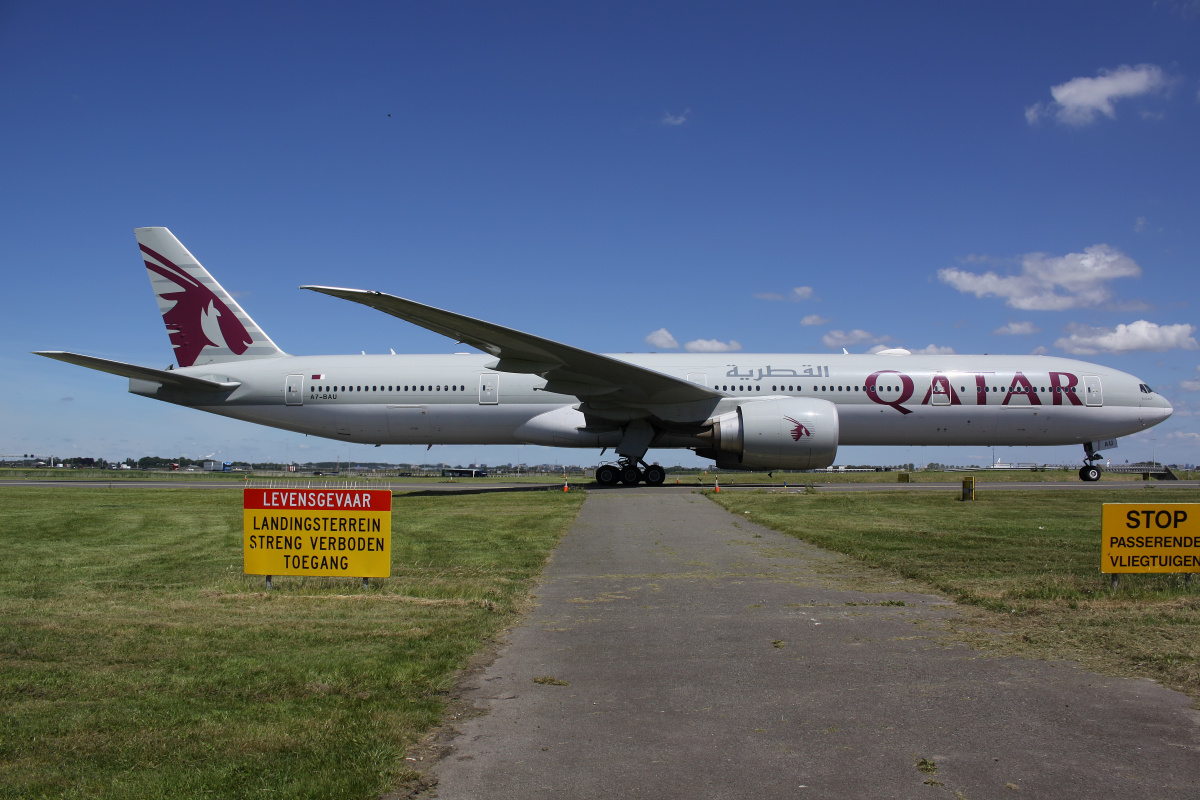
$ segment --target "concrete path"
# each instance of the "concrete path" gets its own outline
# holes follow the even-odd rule
[[[1200,798],[1200,714],[1189,709],[1189,698],[1146,681],[1103,678],[1066,664],[986,656],[950,641],[940,628],[957,609],[940,597],[893,591],[850,561],[739,519],[698,495],[628,491],[592,493],[549,565],[536,607],[491,666],[470,679],[463,698],[487,712],[461,722],[447,754],[434,769],[439,800],[563,798],[1121,798]]]

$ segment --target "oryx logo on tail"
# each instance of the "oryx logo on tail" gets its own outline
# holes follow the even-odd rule
[[[146,268],[179,287],[178,292],[161,292],[160,297],[166,301],[173,301],[173,305],[162,314],[180,366],[194,365],[205,346],[227,349],[237,356],[245,353],[253,340],[246,328],[228,306],[207,287],[170,260],[141,243]]]
[[[811,431],[802,423],[790,417],[785,417],[785,419],[792,423],[793,427],[791,431],[791,435],[794,441],[799,441],[799,439],[805,436],[811,437],[812,435]]]

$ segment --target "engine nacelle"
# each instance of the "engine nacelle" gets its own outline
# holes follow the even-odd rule
[[[735,470],[807,469],[825,468],[835,461],[839,434],[839,420],[836,406],[829,401],[812,398],[779,398],[750,401],[740,405],[733,411],[710,421],[711,429],[700,437],[711,442],[711,447],[695,450],[699,456],[715,459],[718,469]]]

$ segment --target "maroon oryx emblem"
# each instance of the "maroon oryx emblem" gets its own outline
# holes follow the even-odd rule
[[[785,417],[785,419],[792,423],[793,427],[791,431],[791,435],[794,441],[798,441],[802,437],[807,436],[811,437],[812,435],[811,431],[802,423],[790,417]]]
[[[161,266],[148,259],[144,259],[147,269],[179,287],[179,291],[162,293],[162,298],[175,303],[163,316],[179,365],[185,367],[194,365],[205,346],[226,347],[235,355],[242,355],[253,342],[252,337],[238,318],[212,290],[167,258],[144,245],[139,248],[149,257],[160,262]],[[213,341],[214,337],[224,341]]]

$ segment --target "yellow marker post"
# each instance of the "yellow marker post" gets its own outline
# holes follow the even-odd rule
[[[975,501],[975,480],[974,476],[968,476],[963,478],[962,487],[962,501]]]
[[[243,519],[244,574],[267,576],[269,586],[272,575],[291,575],[364,578],[390,576],[391,494],[389,490],[327,489],[245,489]]]

